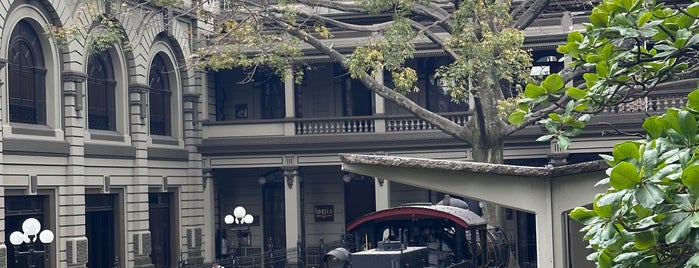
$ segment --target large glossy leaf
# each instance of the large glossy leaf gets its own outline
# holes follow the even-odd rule
[[[687,108],[688,108],[694,111],[699,111],[699,90],[693,90],[688,96]]]
[[[564,83],[563,80],[560,75],[556,74],[552,74],[552,75],[547,76],[545,80],[542,82],[541,86],[545,89],[547,93],[552,94],[557,93],[564,87]]]
[[[691,224],[692,218],[691,216],[685,218],[679,223],[674,226],[666,235],[665,238],[668,244],[674,243],[682,239],[688,235],[691,229]]]
[[[634,246],[638,249],[648,249],[654,246],[656,242],[657,242],[655,233],[652,231],[646,231],[644,232],[636,233],[634,236],[635,240],[634,241]]]
[[[694,115],[688,111],[683,110],[678,112],[679,129],[679,133],[687,139],[690,143],[690,145],[693,143],[695,135],[697,134],[697,123],[696,119]]]
[[[613,168],[610,177],[610,185],[616,189],[628,189],[636,187],[640,182],[640,176],[636,167],[632,164],[628,162],[620,162]]]
[[[657,186],[653,184],[644,184],[636,190],[635,195],[636,200],[638,201],[640,205],[646,208],[652,208],[656,205],[664,201],[664,191]]]
[[[613,152],[614,160],[617,161],[621,161],[629,159],[636,159],[640,158],[640,155],[637,144],[633,142],[626,142],[615,145]]]
[[[596,212],[583,207],[577,207],[574,209],[569,213],[570,217],[579,222],[587,225],[592,223],[598,220],[599,218]]]
[[[699,193],[699,165],[694,165],[684,169],[681,176],[681,180],[682,182],[693,194],[698,195]]]

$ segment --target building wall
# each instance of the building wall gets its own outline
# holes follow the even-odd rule
[[[127,48],[118,45],[109,51],[115,69],[117,122],[116,131],[98,131],[87,129],[87,87],[86,79],[89,37],[81,37],[63,46],[42,34],[46,25],[92,25],[94,15],[104,11],[103,6],[90,9],[82,2],[57,0],[53,1],[18,1],[2,0],[0,12],[0,65],[4,64],[10,56],[8,49],[11,33],[20,20],[29,20],[40,37],[47,71],[46,96],[47,123],[35,125],[20,124],[8,121],[8,67],[0,68],[0,149],[0,196],[19,196],[48,195],[50,205],[44,209],[49,226],[56,234],[50,259],[51,267],[85,267],[87,260],[86,213],[85,194],[118,194],[116,207],[118,212],[116,255],[122,267],[150,267],[149,193],[169,192],[173,198],[171,202],[170,263],[174,265],[182,253],[191,260],[202,259],[206,247],[203,215],[204,199],[202,195],[201,157],[195,147],[200,141],[201,120],[199,95],[206,81],[202,74],[181,67],[189,56],[191,25],[186,16],[175,20],[167,28],[162,25],[143,25],[147,9],[139,9],[119,18],[131,47]],[[148,98],[149,68],[153,58],[158,52],[166,54],[173,72],[170,78],[172,94],[170,106],[172,135],[166,137],[149,135]],[[5,233],[12,232],[2,220],[0,224],[1,250],[8,248]],[[0,218],[4,220],[6,210],[4,198],[0,198]],[[7,267],[7,260],[2,258],[0,267]],[[101,27],[94,27],[90,35],[97,33]]]

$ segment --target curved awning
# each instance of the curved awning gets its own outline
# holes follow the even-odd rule
[[[346,226],[346,232],[349,232],[361,225],[368,222],[383,222],[388,221],[411,220],[436,219],[447,219],[465,228],[471,228],[481,226],[486,227],[487,224],[485,220],[470,210],[451,206],[439,205],[412,205],[410,206],[404,206],[386,209],[379,211],[367,214],[353,221]]]

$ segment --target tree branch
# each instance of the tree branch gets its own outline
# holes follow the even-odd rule
[[[513,26],[518,29],[523,30],[529,26],[549,4],[550,0],[531,0],[535,2],[530,7],[525,10],[523,14],[516,18]],[[529,1],[522,3],[523,5]]]
[[[411,113],[433,125],[447,134],[461,140],[470,142],[474,139],[468,131],[464,131],[464,127],[452,121],[430,111],[420,106],[403,95],[387,87],[367,74],[363,73],[356,78],[371,90],[380,96],[394,102]],[[303,32],[293,27],[288,27],[285,32],[302,40],[330,57],[343,66],[343,68],[348,69],[347,58],[339,52],[324,44],[320,40],[306,32]]]

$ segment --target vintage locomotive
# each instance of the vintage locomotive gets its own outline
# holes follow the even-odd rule
[[[372,268],[425,267],[507,267],[510,254],[509,245],[505,235],[499,227],[488,225],[484,219],[466,207],[460,206],[458,202],[446,203],[441,202],[436,205],[428,204],[411,204],[382,210],[367,214],[355,220],[346,226],[346,233],[354,243],[350,248],[337,248],[327,253],[324,258],[327,268],[352,267]]]

